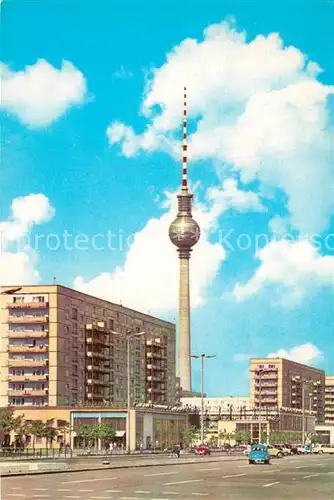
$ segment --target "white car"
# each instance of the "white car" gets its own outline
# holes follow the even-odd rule
[[[314,453],[319,454],[329,454],[333,455],[334,453],[334,444],[319,444],[317,445],[316,445],[313,451]]]
[[[297,453],[300,454],[308,454],[312,453],[312,449],[307,445],[303,446],[299,446],[297,449]]]

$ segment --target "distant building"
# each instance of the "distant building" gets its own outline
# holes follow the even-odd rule
[[[316,416],[316,422],[320,424],[324,422],[325,418],[325,374],[323,370],[312,367],[281,358],[251,358],[250,363],[251,399],[254,407],[259,407],[260,403],[263,409],[268,408],[302,410],[304,407],[305,415]]]
[[[18,407],[39,406],[74,406],[78,404],[105,405],[127,401],[127,377],[126,332],[147,332],[143,336],[131,339],[130,364],[132,402],[174,404],[177,396],[175,365],[175,325],[140,312],[58,285],[0,287],[0,359],[1,373],[0,384],[0,406],[12,405]],[[122,335],[114,335],[115,330]]]
[[[233,412],[242,411],[251,407],[251,401],[250,397],[226,396],[228,397],[204,397],[204,411],[211,415],[228,415],[231,411]],[[201,409],[201,397],[182,397],[181,402],[183,407],[196,407],[197,409]]]
[[[334,426],[334,375],[326,375],[325,380],[325,422],[326,424],[330,424]]]

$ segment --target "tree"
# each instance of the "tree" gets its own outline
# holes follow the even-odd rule
[[[23,416],[19,416],[15,417],[14,409],[7,407],[5,408],[0,408],[0,429],[2,430],[3,434],[1,441],[10,444],[10,433],[13,431],[17,433],[22,436],[24,432],[24,420]],[[0,444],[4,444],[2,442]]]
[[[44,436],[46,439],[46,446],[48,447],[49,444],[53,444],[52,443],[58,434],[56,427],[54,425],[54,419],[50,419],[46,421],[45,426]]]
[[[91,443],[92,438],[93,440],[93,425],[89,424],[80,424],[74,426],[74,433],[75,431],[77,437],[84,441],[85,447],[88,443],[89,446]]]
[[[115,439],[116,435],[116,431],[112,423],[108,422],[103,422],[99,424],[98,423],[95,432],[97,439],[100,439],[103,447],[107,448],[111,442]]]
[[[237,444],[246,444],[250,443],[251,439],[250,433],[246,431],[235,431],[233,436]]]
[[[30,422],[26,427],[26,434],[32,435],[33,437],[33,448],[35,448],[35,441],[36,437],[44,437],[46,431],[45,427],[45,423],[39,420],[37,420]]]
[[[195,426],[187,426],[189,427],[185,427],[182,433],[182,438],[183,442],[189,446],[191,446],[194,441],[196,437],[197,431]]]

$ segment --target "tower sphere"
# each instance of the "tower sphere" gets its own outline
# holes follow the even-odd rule
[[[196,221],[192,217],[188,215],[183,215],[181,216],[177,216],[171,224],[169,228],[169,237],[171,241],[176,247],[185,249],[193,247],[197,243],[200,238],[200,228]]]

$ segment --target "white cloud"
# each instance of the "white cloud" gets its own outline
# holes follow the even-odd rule
[[[266,357],[271,358],[276,357],[283,358],[297,362],[302,364],[306,364],[315,362],[319,360],[323,355],[323,354],[316,346],[311,343],[306,343],[301,345],[293,347],[290,349],[280,349],[276,352],[270,354]]]
[[[55,212],[47,197],[42,194],[30,194],[30,195],[14,199],[11,205],[11,211],[8,219],[0,223],[0,285],[32,284],[39,282],[40,276],[36,269],[37,257],[36,253],[26,244],[20,245],[20,239],[28,236],[34,225],[49,221],[54,216]],[[18,250],[12,249],[12,244],[16,244],[25,248]]]
[[[269,222],[269,229],[275,236],[280,237],[287,235],[289,228],[289,224],[286,218],[284,218],[280,216],[274,216]]]
[[[63,61],[61,69],[57,69],[41,58],[33,65],[28,66],[22,71],[12,71],[4,64],[0,63],[1,91],[1,109],[14,115],[24,124],[35,128],[47,126],[66,112],[71,107],[83,103],[86,91],[86,84],[84,76],[74,65],[67,61]]]
[[[99,296],[144,311],[173,311],[177,309],[178,283],[178,258],[176,249],[168,239],[168,229],[177,212],[175,193],[169,193],[165,204],[166,212],[159,218],[150,219],[142,230],[135,234],[133,242],[126,256],[124,265],[111,272],[104,272],[86,283],[82,277],[77,277],[74,282],[74,287],[84,292]],[[214,228],[221,213],[229,208],[245,208],[246,202],[241,203],[242,193],[233,182],[233,190],[229,183],[225,183],[223,190],[215,190],[214,196],[210,195],[208,206],[197,204],[192,214],[201,227],[201,239],[194,248],[190,261],[191,269],[191,299],[193,307],[198,307],[204,302],[207,290],[214,279],[225,256],[225,249],[218,243],[211,243],[209,239],[210,233]],[[257,209],[261,204],[255,204],[250,192],[246,194],[250,199],[250,209],[255,205]]]
[[[273,241],[257,252],[256,257],[261,262],[254,274],[246,284],[237,283],[234,288],[233,294],[237,301],[241,302],[259,293],[266,287],[274,285],[278,290],[282,304],[288,306],[299,304],[306,295],[313,293],[321,287],[334,287],[334,256],[321,256],[309,241],[299,241],[293,242],[282,240],[280,241]]]
[[[145,131],[137,136],[132,128],[117,122],[111,124],[107,132],[111,144],[120,143],[124,154],[129,157],[141,151],[163,150],[175,155],[176,143],[182,117],[182,88],[185,83],[188,87],[189,118],[198,120],[197,130],[189,137],[189,154],[191,160],[212,159],[239,171],[244,182],[259,179],[263,184],[284,190],[288,200],[288,208],[293,226],[303,232],[321,231],[326,225],[331,211],[334,177],[331,161],[333,142],[333,130],[329,123],[327,99],[333,92],[333,87],[322,84],[316,79],[321,70],[317,64],[311,61],[295,47],[285,47],[278,34],[260,35],[251,40],[247,39],[246,33],[237,32],[231,24],[222,23],[210,26],[205,30],[203,40],[187,39],[168,53],[164,65],[153,70],[148,80],[143,97],[141,112],[148,119]]]

